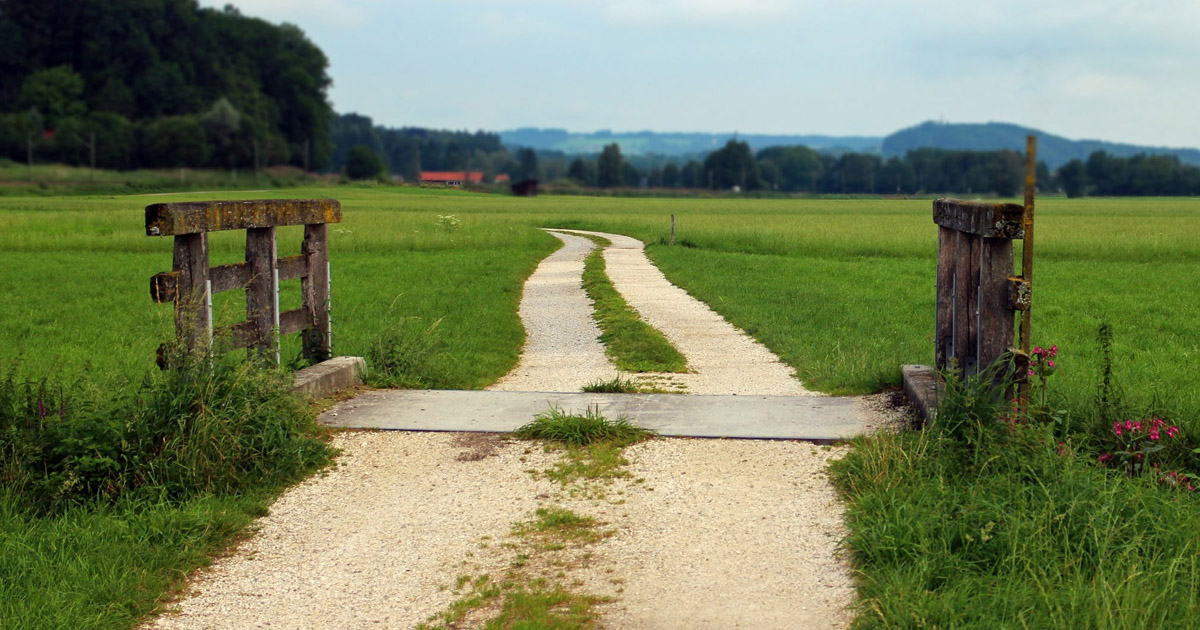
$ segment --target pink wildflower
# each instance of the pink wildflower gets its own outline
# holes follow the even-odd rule
[[[1054,361],[1050,360],[1048,361],[1047,362],[1047,366],[1054,369],[1055,365]]]

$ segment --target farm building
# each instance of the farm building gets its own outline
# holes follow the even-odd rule
[[[421,171],[421,182],[426,183],[441,184],[451,186],[461,186],[467,181],[474,183],[483,183],[484,175],[482,171],[470,171],[469,173],[465,171]]]

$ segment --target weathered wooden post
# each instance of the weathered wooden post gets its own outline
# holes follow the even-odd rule
[[[935,327],[935,366],[940,372],[954,366],[964,379],[971,377],[1012,349],[1016,311],[1029,309],[1029,283],[1014,275],[1013,240],[1024,237],[1024,207],[1014,204],[938,199],[933,204],[934,221],[939,225],[939,246]]]
[[[151,295],[155,302],[173,302],[175,306],[176,334],[190,351],[207,349],[213,340],[212,294],[240,288],[246,290],[246,320],[215,332],[220,337],[228,336],[233,348],[247,347],[252,357],[280,362],[278,337],[302,331],[304,357],[319,362],[332,356],[329,294],[328,223],[341,222],[341,204],[335,200],[256,200],[171,203],[157,204],[146,207],[146,233],[151,236],[175,236],[173,270],[151,278]],[[246,261],[209,268],[207,232],[246,229]],[[305,225],[301,254],[280,259],[277,255],[276,226]],[[303,298],[300,308],[280,313],[278,295],[280,282],[301,278]],[[160,347],[160,364],[165,357]]]
[[[1008,352],[1015,358],[1022,405],[1027,401],[1032,285],[1034,191],[1036,184],[1036,141],[1032,136],[1027,139],[1027,159],[1025,204],[939,199],[933,202],[933,220],[938,226],[939,249],[937,271],[934,346],[935,366],[903,366],[904,386],[919,412],[927,419],[936,407],[937,373],[945,374],[953,368],[962,380],[972,378]],[[1013,240],[1024,239],[1021,274],[1014,271]],[[1016,314],[1020,312],[1020,348],[1013,348]]]

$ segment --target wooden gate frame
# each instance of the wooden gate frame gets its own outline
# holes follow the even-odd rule
[[[279,336],[302,331],[304,357],[320,362],[332,356],[330,305],[330,283],[327,224],[341,222],[341,205],[337,200],[262,200],[191,202],[152,204],[144,209],[147,236],[174,236],[174,255],[172,271],[151,277],[150,294],[155,303],[174,302],[176,336],[190,352],[210,348],[214,335],[231,340],[230,350],[247,347],[252,357],[280,362]],[[207,232],[246,229],[246,262],[209,267]],[[212,294],[235,289],[246,290],[246,321],[213,331]],[[277,258],[276,226],[305,225],[301,255]],[[279,312],[279,282],[301,278],[302,308]],[[166,368],[165,344],[159,348],[159,365]]]
[[[1028,399],[1028,372],[1031,332],[1034,197],[1036,186],[1036,138],[1028,136],[1026,149],[1025,205],[940,199],[933,202],[933,218],[939,229],[935,331],[935,366],[940,372],[954,367],[964,379],[972,377],[1009,351],[1016,359],[1016,377],[1020,385],[1019,397],[1023,406]],[[1014,273],[1013,242],[1023,238],[1021,274]],[[1012,348],[1016,312],[1020,313],[1020,348]]]

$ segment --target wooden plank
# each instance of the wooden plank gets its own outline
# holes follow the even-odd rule
[[[939,227],[938,232],[939,247],[938,252],[935,322],[935,366],[937,370],[946,370],[948,359],[954,356],[953,349],[954,275],[955,265],[957,261],[956,232],[948,228]]]
[[[963,374],[967,376],[973,376],[983,367],[980,363],[980,319],[979,315],[981,310],[980,275],[980,255],[983,238],[976,235],[966,234],[969,251],[962,254],[967,257],[963,262],[967,268],[966,329],[967,351],[963,353]]]
[[[251,281],[251,270],[249,264],[245,262],[239,262],[210,268],[210,274],[212,285],[212,290],[214,294],[230,290],[245,288]]]
[[[972,354],[973,346],[969,328],[970,322],[973,318],[975,305],[973,301],[971,270],[971,242],[974,237],[968,233],[957,231],[954,234],[956,241],[955,247],[957,256],[954,275],[954,283],[955,291],[952,318],[953,353],[948,357],[963,376],[969,374],[968,358]]]
[[[230,350],[251,347],[257,342],[257,332],[254,321],[243,321],[235,324],[218,328],[213,334],[223,350]]]
[[[1006,239],[994,239],[982,238],[980,243],[979,266],[979,346],[978,365],[982,369],[1001,357],[1011,346],[1014,338],[1015,312],[1011,307],[1009,278],[1013,271],[1013,241]]]
[[[327,224],[306,225],[301,251],[306,260],[306,273],[302,281],[302,306],[308,313],[311,326],[305,334],[302,342],[304,357],[314,361],[322,361],[332,357],[331,338]]]
[[[993,238],[1019,239],[1024,237],[1025,231],[1024,218],[1025,208],[1017,204],[966,201],[944,198],[933,201],[933,221],[940,226],[975,235]]]
[[[153,301],[157,303],[173,302],[177,299],[180,276],[180,272],[172,271],[174,272],[159,273],[152,277],[150,283],[150,292]]]
[[[277,264],[280,282],[304,277],[307,273],[307,258],[302,254],[278,259]]]
[[[176,337],[184,340],[188,350],[207,348],[211,339],[211,304],[208,289],[209,275],[207,237],[205,233],[177,236],[174,241],[173,270],[178,276],[175,304]]]
[[[281,313],[280,318],[279,335],[285,335],[290,334],[304,330],[310,327],[309,312],[303,308],[297,308]]]
[[[295,225],[338,223],[342,217],[340,202],[332,199],[273,200],[185,202],[153,204],[145,208],[146,235],[157,236],[192,234],[204,232]]]
[[[276,236],[274,227],[247,229],[246,260],[250,270],[250,280],[246,287],[246,320],[251,323],[253,332],[250,348],[261,355],[274,355],[276,328],[278,321],[276,262]]]

